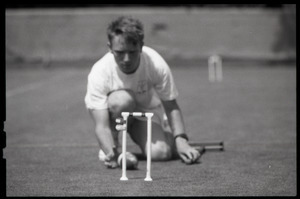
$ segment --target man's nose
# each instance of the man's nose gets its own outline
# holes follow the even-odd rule
[[[129,53],[125,53],[123,60],[123,61],[127,62],[125,61],[130,61]]]

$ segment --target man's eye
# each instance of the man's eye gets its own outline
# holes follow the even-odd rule
[[[125,53],[121,51],[116,51],[114,52],[118,55],[123,55]]]
[[[112,51],[116,54],[115,55],[119,56],[123,56],[127,53],[125,51]],[[136,51],[129,51],[127,52],[129,55],[134,55],[138,52]]]
[[[130,54],[134,54],[138,51],[131,51]]]

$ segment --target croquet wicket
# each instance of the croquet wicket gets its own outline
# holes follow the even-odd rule
[[[216,81],[221,82],[223,79],[222,64],[222,60],[220,56],[216,55],[213,55],[209,57],[208,62],[208,68],[209,80],[210,82],[214,82]]]
[[[128,179],[126,175],[126,146],[127,140],[126,142],[127,128],[127,121],[129,116],[140,117],[146,117],[147,119],[147,168],[145,181],[152,181],[151,174],[151,151],[152,131],[152,118],[154,114],[152,113],[131,112],[122,112],[121,114],[123,118],[122,122],[120,118],[116,119],[116,123],[121,123],[124,125],[120,127],[120,124],[117,125],[116,128],[118,130],[122,130],[122,158],[122,177],[119,179],[122,181],[127,181]]]

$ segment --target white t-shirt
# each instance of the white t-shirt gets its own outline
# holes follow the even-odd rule
[[[120,70],[115,61],[113,54],[109,52],[94,64],[88,76],[87,92],[85,98],[86,109],[107,109],[108,107],[107,99],[110,92],[121,89],[131,89],[135,94],[137,106],[137,110],[144,111],[150,110],[161,104],[161,100],[173,100],[177,98],[178,94],[177,88],[176,88],[172,74],[168,65],[162,57],[154,50],[145,46],[142,49],[140,64],[137,70],[132,74],[125,74]]]

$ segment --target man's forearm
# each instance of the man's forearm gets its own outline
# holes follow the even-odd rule
[[[163,101],[163,103],[168,119],[170,125],[174,136],[185,133],[185,127],[183,118],[182,113],[175,99],[171,101]]]
[[[103,128],[98,127],[95,131],[96,131],[97,140],[98,140],[100,147],[106,155],[107,154],[115,153],[116,148],[111,132],[111,130],[107,128]]]
[[[185,133],[185,128],[183,119],[182,114],[180,110],[181,109],[174,109],[170,111],[168,115],[167,113],[169,123],[170,123],[171,128],[174,136]]]

